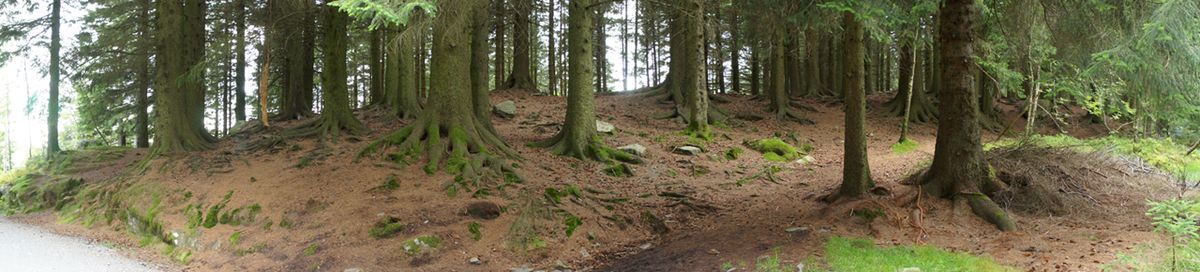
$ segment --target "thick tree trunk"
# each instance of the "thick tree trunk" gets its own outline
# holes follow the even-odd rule
[[[321,138],[329,138],[336,139],[343,131],[349,134],[360,134],[366,131],[366,127],[355,118],[349,107],[347,92],[347,56],[347,24],[349,20],[348,15],[331,6],[322,7],[325,27],[322,40],[323,58],[323,69],[321,74],[322,90],[322,112],[320,117],[308,126],[302,127],[292,136],[303,136],[319,134]]]
[[[58,123],[60,107],[59,102],[59,90],[61,70],[60,69],[60,55],[61,43],[60,39],[61,11],[61,0],[53,0],[51,6],[52,10],[51,17],[51,40],[49,48],[50,54],[50,64],[49,73],[50,79],[47,126],[48,124],[46,154],[52,156],[61,151],[58,139]]]
[[[678,54],[673,54],[672,63],[678,63],[677,67],[681,68],[677,74],[673,73],[675,77],[679,78],[677,87],[682,95],[683,100],[677,100],[678,106],[682,108],[681,112],[688,124],[685,131],[694,137],[707,138],[711,137],[709,126],[709,100],[704,85],[705,76],[703,55],[704,45],[704,8],[702,0],[676,0],[679,9],[671,21],[671,28],[676,36],[672,37],[673,41],[678,39],[681,47]]]
[[[513,31],[513,64],[512,71],[502,89],[518,89],[532,91],[537,91],[537,87],[533,80],[531,69],[531,46],[530,30],[532,11],[532,0],[511,0],[513,7],[514,26]]]
[[[859,197],[873,187],[868,160],[865,120],[866,104],[864,84],[865,80],[864,73],[865,68],[864,57],[863,30],[862,23],[850,12],[843,12],[843,38],[844,57],[843,62],[847,64],[846,68],[845,110],[845,136],[843,168],[843,180],[838,193],[838,197]]]
[[[488,53],[490,45],[488,41],[490,25],[490,21],[488,18],[490,1],[486,1],[481,7],[475,8],[474,15],[472,19],[472,23],[473,29],[470,43],[471,47],[471,61],[470,65],[472,101],[476,118],[486,125],[486,127],[494,133],[490,120],[491,112],[490,100],[488,95],[489,91],[489,87],[487,81],[489,73],[488,61]]]
[[[800,47],[799,42],[795,37],[795,33],[789,30],[787,37],[784,37],[785,51],[785,67],[784,72],[786,75],[786,92],[788,96],[807,96],[804,92],[803,83],[801,79],[803,75],[800,69],[801,65],[800,55],[799,57]]]
[[[204,26],[205,3],[201,0],[181,0],[179,1],[158,1],[156,11],[158,36],[156,79],[156,108],[157,112],[155,140],[153,149],[155,153],[176,153],[210,148],[214,139],[203,127],[205,90],[203,76],[189,75],[193,68],[204,60],[205,31]]]
[[[310,59],[312,48],[309,44],[306,33],[308,27],[312,22],[305,13],[309,12],[307,0],[300,1],[290,0],[272,0],[267,4],[271,6],[272,17],[278,21],[273,25],[281,29],[275,33],[280,42],[282,50],[279,54],[282,58],[281,63],[284,67],[282,80],[283,90],[279,97],[279,118],[285,120],[299,119],[313,115],[311,100],[313,89],[311,74],[312,67]]]
[[[940,110],[944,115],[939,124],[934,160],[923,181],[923,188],[932,195],[947,198],[965,197],[975,214],[994,224],[1001,230],[1015,230],[1015,225],[1006,212],[989,199],[987,194],[999,191],[1004,185],[989,176],[989,168],[984,160],[980,136],[978,101],[974,86],[975,66],[972,59],[973,53],[972,44],[976,41],[972,31],[975,21],[973,0],[948,0],[939,11],[944,22],[940,23],[938,36],[940,63],[947,66],[943,69],[939,88]]]

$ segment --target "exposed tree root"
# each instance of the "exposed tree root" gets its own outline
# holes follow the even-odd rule
[[[811,112],[820,112],[820,111],[813,107],[805,104],[801,100],[793,98],[793,99],[789,101],[788,105],[792,107]]]
[[[976,182],[956,183],[949,183],[942,181],[936,181],[934,176],[926,172],[921,185],[922,189],[932,195],[953,198],[962,197],[970,207],[973,213],[1003,231],[1016,230],[1015,224],[1004,209],[990,199],[989,195],[1003,191],[1008,186],[991,175],[985,174],[983,179]]]
[[[911,104],[912,110],[909,114],[910,121],[922,123],[936,121],[938,112],[937,108],[933,104],[933,103],[925,99],[920,99],[914,96]],[[887,114],[890,116],[903,117],[905,113],[904,108],[905,104],[904,97],[898,97],[885,103],[884,106],[887,110]]]
[[[572,141],[568,140],[565,133],[559,133],[553,137],[540,141],[528,144],[533,147],[548,148],[552,154],[563,156],[567,156],[582,159],[589,159],[602,162],[609,163],[616,161],[634,164],[639,164],[643,161],[633,154],[623,151],[611,148],[605,145],[598,139],[593,139],[580,146]]]
[[[455,120],[460,118],[445,120],[436,116],[423,116],[416,121],[370,144],[359,153],[358,158],[379,154],[391,149],[398,151],[387,155],[390,160],[403,164],[411,163],[423,155],[428,159],[423,169],[428,173],[436,173],[444,165],[447,172],[458,175],[462,179],[476,179],[491,176],[509,178],[518,177],[511,166],[504,163],[504,157],[517,158],[517,153],[505,144],[502,140],[488,130],[484,124],[471,118],[461,118],[469,121]],[[443,132],[449,133],[443,136]]]
[[[281,134],[285,139],[300,138],[318,135],[322,140],[327,139],[334,139],[335,141],[341,136],[341,132],[345,132],[349,135],[361,135],[369,131],[365,125],[353,117],[353,115],[335,116],[326,114],[313,121],[303,125],[283,131]]]
[[[707,117],[710,124],[720,123],[728,121],[731,116],[719,108],[710,105],[708,108],[708,112]],[[654,119],[668,119],[677,118],[682,123],[687,124],[691,122],[686,115],[681,113],[686,110],[676,107],[669,112],[655,116]]]

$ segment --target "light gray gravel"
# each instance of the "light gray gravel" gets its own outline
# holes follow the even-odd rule
[[[14,272],[35,271],[90,271],[160,271],[156,267],[121,255],[116,250],[78,238],[59,235],[31,226],[11,221],[0,216],[0,271]]]

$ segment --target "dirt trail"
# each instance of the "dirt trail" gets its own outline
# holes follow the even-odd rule
[[[118,272],[151,271],[162,271],[161,267],[128,258],[122,255],[116,250],[77,238],[59,235],[36,227],[15,222],[0,216],[0,270],[13,272],[28,271],[94,271],[98,272],[111,271]]]

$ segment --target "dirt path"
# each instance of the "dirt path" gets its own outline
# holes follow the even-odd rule
[[[121,255],[118,251],[110,248],[77,238],[59,235],[31,226],[11,221],[6,218],[0,217],[0,270],[16,272],[25,271],[163,271],[158,267],[131,259]]]

